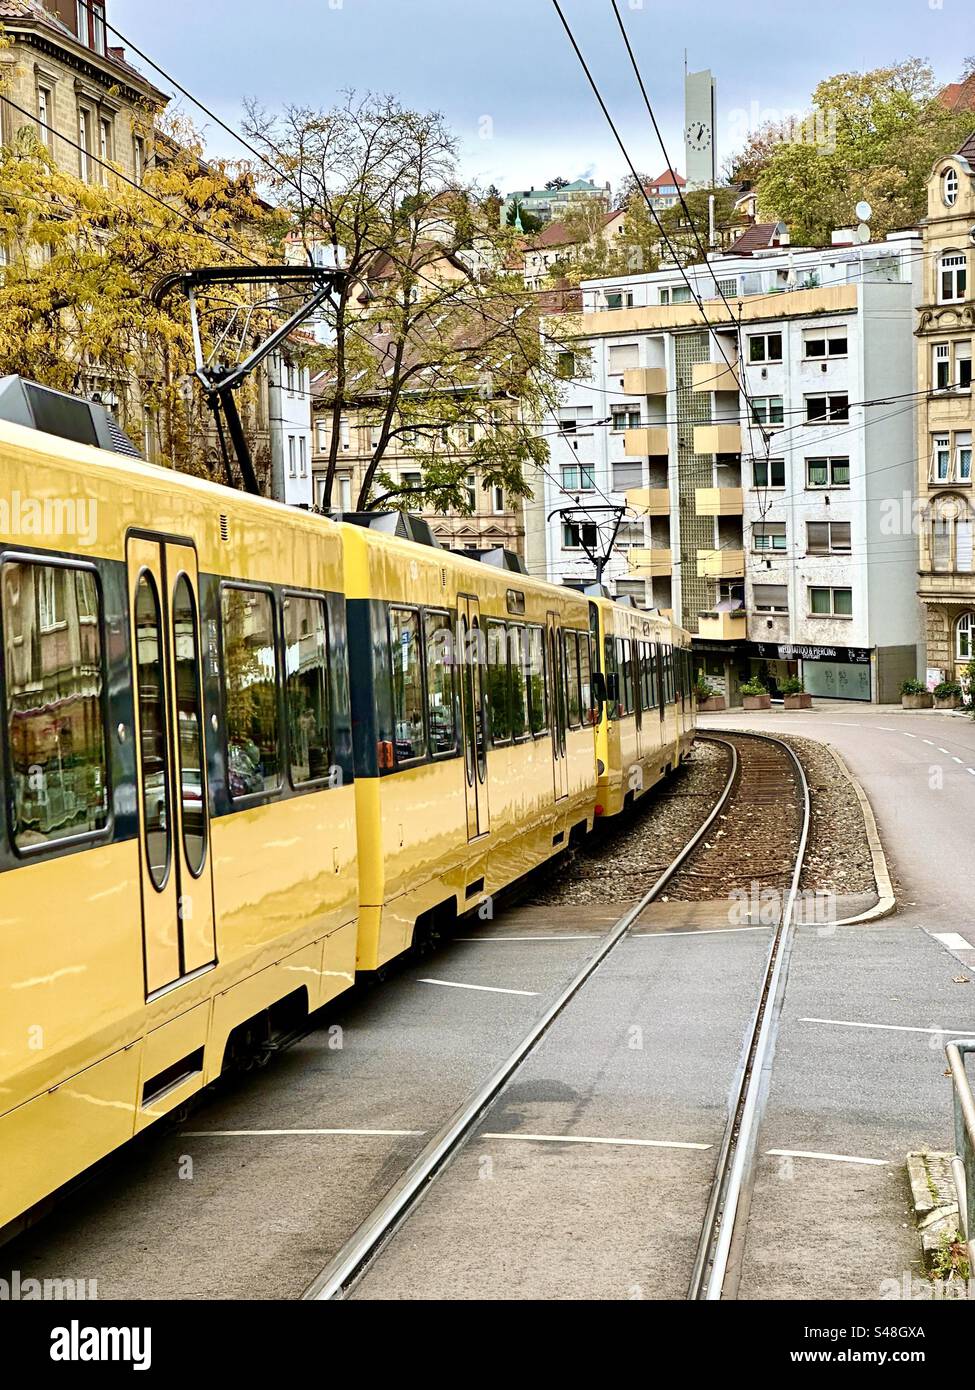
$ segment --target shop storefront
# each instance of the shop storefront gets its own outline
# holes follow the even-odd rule
[[[803,682],[805,691],[813,697],[872,701],[871,649],[834,647],[794,644],[750,643],[750,654],[755,674],[763,675],[772,690],[785,676],[798,674]]]

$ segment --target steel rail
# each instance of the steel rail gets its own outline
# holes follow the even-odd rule
[[[708,816],[646,893],[620,917],[598,949],[594,952],[511,1053],[445,1122],[386,1195],[301,1295],[301,1300],[341,1300],[399,1228],[433,1180],[474,1129],[481,1116],[573,998],[688,858],[724,808],[739,775],[739,761],[736,747],[725,739],[708,736],[708,741],[725,743],[733,755],[726,784]]]
[[[802,763],[789,745],[769,735],[734,731],[733,736],[761,739],[785,750],[796,768],[803,810],[799,843],[787,899],[769,949],[759,997],[744,1046],[734,1096],[719,1155],[688,1294],[691,1300],[716,1301],[722,1297],[743,1192],[752,1179],[757,1128],[762,1115],[775,1038],[782,1006],[787,966],[792,943],[795,909],[810,827],[810,791]]]

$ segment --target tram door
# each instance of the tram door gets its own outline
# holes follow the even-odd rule
[[[458,639],[460,656],[461,700],[462,709],[468,833],[469,841],[487,833],[490,827],[487,776],[487,722],[485,696],[485,678],[487,658],[486,632],[481,623],[478,600],[474,597],[458,596]]]
[[[556,802],[568,796],[568,771],[566,757],[566,727],[567,723],[565,655],[563,633],[558,615],[551,611],[547,615],[546,630],[549,695],[549,714],[552,740],[554,795]]]
[[[216,960],[203,716],[197,561],[192,546],[139,535],[128,538],[127,557],[134,681],[136,772],[138,799],[143,931],[147,997],[193,973]]]

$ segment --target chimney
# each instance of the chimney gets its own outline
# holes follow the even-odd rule
[[[109,56],[120,62],[125,62],[125,51],[124,47],[115,47],[109,46],[107,50]]]

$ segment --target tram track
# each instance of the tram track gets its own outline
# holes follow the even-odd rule
[[[677,886],[681,894],[720,879],[724,891],[740,881],[784,894],[762,972],[757,1001],[746,1031],[688,1293],[690,1299],[710,1300],[734,1295],[750,1192],[755,1142],[764,1102],[786,975],[800,878],[810,824],[809,790],[801,763],[788,745],[765,734],[706,735],[706,739],[729,748],[730,769],[722,792],[704,820],[642,896],[617,919],[599,945],[493,1073],[445,1121],[387,1193],[301,1295],[304,1300],[336,1300],[348,1297],[375,1264],[438,1178],[471,1139],[481,1121],[556,1022],[668,886]],[[751,834],[760,823],[768,833],[765,862],[753,859],[743,871],[732,873],[733,817],[748,815]],[[716,827],[723,833],[707,838]]]

